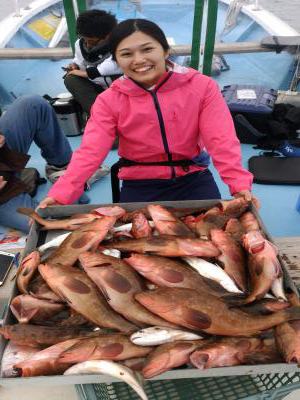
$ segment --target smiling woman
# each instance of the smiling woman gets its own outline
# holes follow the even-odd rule
[[[190,68],[182,67],[168,60],[169,45],[163,31],[153,22],[142,19],[131,19],[121,22],[110,34],[110,43],[112,56],[124,72],[124,76],[114,81],[110,88],[98,96],[91,110],[91,116],[87,123],[81,146],[74,154],[65,175],[59,179],[49,192],[49,196],[41,203],[41,207],[56,204],[71,204],[83,193],[84,183],[105,158],[117,135],[119,139],[119,149],[120,161],[112,171],[114,202],[185,200],[220,199],[220,193],[212,175],[206,164],[199,164],[195,159],[204,149],[208,151],[221,177],[228,186],[232,195],[236,197],[242,197],[247,201],[252,199],[251,189],[252,175],[241,166],[241,152],[229,111],[216,83],[210,78]],[[123,180],[121,193],[118,193],[118,177]]]
[[[169,45],[163,32],[157,25],[146,20],[129,20],[119,25],[119,29],[115,31],[111,38],[111,48],[114,61],[115,59],[125,74],[146,88],[153,86],[167,73],[166,60],[169,55]]]
[[[141,32],[136,32],[123,40],[119,45],[116,52],[116,60],[126,76],[131,78],[144,87],[149,88],[157,83],[163,75],[167,73],[165,60],[168,56],[168,52],[163,49],[159,42],[147,35]]]

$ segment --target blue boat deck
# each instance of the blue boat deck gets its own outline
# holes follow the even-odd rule
[[[290,236],[300,236],[300,214],[296,209],[296,203],[300,193],[299,186],[285,185],[271,185],[253,184],[253,192],[259,199],[261,203],[260,214],[270,234],[275,237]],[[111,203],[112,199],[111,194],[110,174],[92,185],[91,191],[86,192],[90,199],[90,204],[98,204]],[[33,144],[30,150],[31,158],[27,166],[32,166],[38,169],[42,176],[44,176],[45,162],[39,154],[39,149]],[[248,160],[251,156],[259,154],[260,150],[254,150],[252,145],[242,144],[243,164],[247,169]],[[211,164],[211,169],[221,192],[222,198],[231,198],[227,187],[221,180],[215,168]],[[104,163],[109,166],[113,165],[118,159],[117,150],[111,150]],[[39,187],[37,197],[39,200],[45,197],[50,187],[50,182]],[[76,149],[80,144],[82,136],[69,137],[72,148]]]

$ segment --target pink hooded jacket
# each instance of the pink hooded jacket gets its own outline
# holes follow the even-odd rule
[[[166,73],[151,91],[143,88],[127,77],[123,77],[113,82],[110,88],[98,96],[92,108],[91,115],[85,130],[81,146],[75,151],[65,174],[53,185],[48,195],[62,204],[70,204],[77,200],[83,192],[85,183],[103,161],[111,148],[117,135],[119,138],[119,155],[127,159],[140,162],[168,161],[168,153],[172,155],[172,160],[191,159],[197,156],[203,148],[207,150],[222,179],[229,187],[231,194],[244,190],[250,190],[252,182],[252,174],[242,167],[240,144],[236,136],[231,115],[216,83],[210,78],[192,69],[172,64],[172,68]],[[119,179],[170,179],[172,170],[170,166],[138,166],[122,167],[119,174]],[[175,167],[176,176],[181,176],[204,168],[194,165],[187,169],[180,166]]]

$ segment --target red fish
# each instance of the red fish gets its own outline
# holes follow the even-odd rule
[[[31,357],[42,349],[39,347],[35,347],[23,345],[16,344],[11,341],[9,341],[6,346],[2,357],[1,366],[1,376],[4,378],[10,378],[15,376],[16,374],[13,367],[16,363],[21,362]]]
[[[190,359],[191,363],[198,369],[206,369],[210,368],[232,366],[246,364],[263,364],[276,363],[281,361],[281,358],[276,347],[274,339],[246,338],[223,338],[211,343],[205,344],[191,354]]]
[[[59,361],[59,357],[61,353],[69,348],[79,341],[81,339],[77,338],[75,339],[71,339],[51,346],[34,354],[34,355],[24,361],[18,362],[13,367],[15,376],[20,376],[24,377],[46,375],[52,375],[61,374],[72,365],[69,363],[63,363]]]
[[[152,229],[145,215],[142,212],[138,212],[134,214],[132,221],[132,227],[131,232],[133,237],[135,238],[150,237],[152,234]]]
[[[258,231],[260,230],[260,226],[258,221],[252,212],[248,211],[249,212],[245,212],[240,218],[240,221],[245,233],[252,231]]]
[[[23,324],[27,323],[31,321],[39,322],[50,318],[65,308],[65,305],[60,303],[54,303],[47,300],[43,300],[35,298],[29,295],[23,294],[16,297],[11,301],[10,308],[12,312],[19,322]]]
[[[245,268],[246,262],[244,252],[241,246],[227,233],[222,230],[218,229],[211,229],[211,237],[212,241],[221,252],[217,259],[221,264],[226,273],[232,278],[237,285],[242,291],[246,291],[247,287],[246,273]]]
[[[28,285],[36,271],[40,262],[40,255],[38,251],[33,251],[24,258],[23,259],[17,271],[16,279],[18,288],[21,293],[28,293]]]
[[[296,363],[300,366],[300,320],[292,321],[278,325],[275,329],[275,336],[277,345],[280,352],[284,359],[288,363]]]
[[[151,291],[136,294],[135,297],[140,303],[154,313],[171,322],[192,330],[201,331],[211,334],[230,336],[252,336],[286,321],[299,319],[300,313],[300,307],[293,307],[268,315],[262,316],[245,313],[237,309],[231,309],[225,301],[215,296],[191,289],[177,288],[159,288]]]
[[[91,249],[96,249],[99,243],[103,240],[107,233],[114,225],[117,219],[117,216],[105,216],[91,223],[85,225],[70,234],[63,242],[45,261],[52,264],[59,264],[63,266],[72,266],[78,258],[80,254]]]
[[[168,322],[158,317],[150,312],[138,303],[134,298],[134,294],[144,290],[145,286],[140,276],[127,264],[123,260],[100,253],[90,253],[86,252],[80,256],[80,261],[87,275],[91,278],[103,293],[110,307],[130,321],[138,326],[153,325],[171,326]]]
[[[168,210],[164,206],[151,204],[147,206],[147,208],[157,230],[160,234],[169,235],[182,236],[191,237],[195,237],[195,234],[191,231],[187,225],[176,217]]]
[[[58,220],[52,219],[48,220],[42,217],[36,212],[32,209],[28,208],[18,208],[17,210],[18,212],[27,216],[31,218],[41,225],[42,225],[42,230],[56,230],[60,229],[67,230],[71,231],[76,230],[83,225],[94,221],[100,217],[90,213],[84,214],[80,214],[74,215],[68,218]]]
[[[206,280],[196,271],[180,261],[164,257],[139,254],[132,253],[130,257],[123,259],[148,280],[161,287],[180,287],[189,288],[206,292],[204,291],[220,296],[227,292],[222,287],[207,279]]]
[[[7,325],[1,328],[0,326],[0,332],[5,338],[22,345],[35,346],[48,346],[70,339],[74,338],[83,337],[99,336],[99,332],[93,332],[90,328],[76,327],[49,327],[36,325],[24,324],[17,324],[13,325]]]
[[[278,250],[273,244],[265,239],[259,231],[250,231],[243,236],[243,240],[244,246],[248,253],[248,266],[250,274],[251,284],[251,294],[245,299],[244,304],[263,298],[267,292],[271,289],[272,285],[276,279],[282,276],[282,271],[280,263],[277,257]]]
[[[205,341],[201,340],[192,340],[188,341],[177,341],[161,345],[151,352],[149,356],[147,357],[145,365],[142,370],[143,376],[148,379],[170,370],[188,363],[190,354],[198,348],[198,347],[203,345]]]
[[[122,251],[129,252],[133,251],[138,253],[158,255],[170,257],[177,257],[191,255],[202,257],[207,257],[209,258],[218,256],[220,252],[212,242],[199,239],[167,235],[162,235],[149,238],[145,238],[124,240],[120,242],[114,241],[106,245],[101,242],[101,247],[108,248],[114,248]]]
[[[65,267],[47,264],[40,264],[39,269],[42,276],[54,292],[63,300],[67,302],[70,307],[96,325],[101,327],[105,327],[119,330],[128,333],[136,330],[136,327],[111,309],[102,295],[99,291],[96,286],[86,274],[85,272],[73,267]]]
[[[220,203],[220,207],[223,213],[231,217],[232,218],[237,218],[241,216],[247,209],[249,206],[249,202],[243,198],[242,197],[240,198],[235,198],[231,200],[221,200]]]
[[[132,358],[143,357],[150,353],[152,351],[152,347],[146,346],[138,346],[132,343],[127,336],[119,334],[106,334],[93,338],[86,338],[76,342],[74,345],[70,347],[60,354],[59,358],[62,363],[78,363],[90,360],[124,360]]]
[[[225,216],[218,207],[214,207],[210,209],[206,212],[206,213],[199,216],[196,221],[195,228],[197,235],[201,238],[205,239],[210,238],[210,232],[212,229],[216,229],[218,228],[223,229],[229,217]]]

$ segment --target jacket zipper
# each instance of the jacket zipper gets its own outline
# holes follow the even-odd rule
[[[164,149],[167,155],[168,159],[168,161],[173,161],[172,159],[172,155],[169,148],[164,122],[160,106],[157,95],[157,92],[162,85],[165,84],[172,74],[172,72],[171,71],[168,75],[159,85],[154,91],[148,90],[143,87],[138,83],[134,81],[136,84],[148,92],[149,92],[153,100],[154,104],[157,114],[159,122],[160,129],[163,142]],[[171,172],[171,179],[175,179],[176,177],[175,167],[174,166],[170,166]]]

